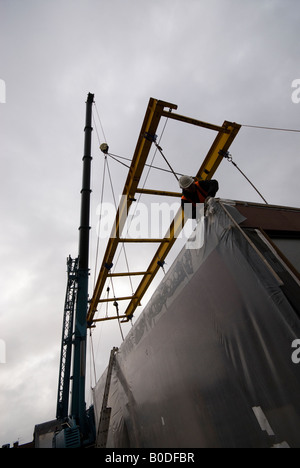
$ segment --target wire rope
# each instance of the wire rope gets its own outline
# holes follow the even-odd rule
[[[300,130],[296,129],[289,129],[285,128],[271,127],[264,126],[252,125],[240,124],[244,127],[260,129],[276,131],[291,132],[293,132],[300,133]]]
[[[94,287],[95,289],[96,278],[96,274],[98,261],[98,257],[100,238],[101,221],[102,217],[101,208],[103,203],[105,182],[106,168],[109,177],[115,209],[117,210],[116,199],[113,187],[112,179],[107,157],[107,154],[104,154],[104,164],[102,181],[101,198],[100,202],[99,219],[98,229],[97,236],[96,257],[94,279]],[[105,143],[107,143],[106,137],[98,110],[96,104],[94,103],[96,111],[101,128],[103,136]],[[121,326],[119,315],[118,305],[116,300],[114,304],[116,306],[118,321],[119,326],[122,339],[124,342],[124,337]],[[100,147],[101,141],[96,122],[93,114],[93,120],[96,131],[97,136],[99,145]],[[129,267],[128,260],[124,244],[122,246],[124,253],[126,263],[129,273]],[[114,286],[111,278],[110,278],[114,296],[116,298],[114,290]],[[131,277],[129,277],[131,287],[133,296],[133,287]],[[106,314],[106,318],[108,315],[108,303],[107,301]],[[94,350],[92,359],[95,366]],[[107,296],[109,296],[109,286],[107,289]],[[92,333],[90,332],[90,333],[92,337]],[[96,380],[96,373],[95,378]],[[95,374],[95,368],[94,369]]]
[[[130,169],[130,166],[117,159],[122,159],[131,162],[131,159],[123,156],[117,155],[113,153],[108,152],[107,155],[111,158],[115,160],[117,162],[123,165],[127,168]],[[150,166],[149,164],[145,164],[145,167],[150,167],[153,169],[159,170],[164,172],[176,174],[176,176],[180,176],[184,175],[184,174],[176,172],[172,170],[167,170],[169,169],[159,167],[154,165]]]
[[[91,364],[93,364],[93,369],[94,373],[95,385],[97,381],[96,371],[95,360],[94,346],[93,343],[92,332],[90,328],[90,340],[91,358]],[[91,381],[91,389],[92,387],[92,379]],[[90,373],[92,374],[91,370]]]
[[[219,153],[223,155],[229,162],[233,164],[233,165],[242,175],[250,184],[267,205],[268,205],[268,203],[261,193],[246,175],[233,160],[232,156],[228,151],[226,152],[220,151]]]
[[[107,167],[107,172],[109,177],[115,208],[117,211],[117,206],[116,199],[113,187],[112,177],[107,158],[107,154],[105,154],[104,163],[103,177],[102,184],[102,189],[100,205],[99,223],[99,227],[98,232],[101,227],[100,222],[101,224],[101,208],[103,201],[104,186],[105,178],[105,170]],[[97,108],[96,103],[94,103],[96,111],[101,128],[105,142],[107,143],[105,134],[99,113]],[[95,271],[94,288],[95,286],[96,276],[97,262],[99,246],[99,236],[98,234],[97,244],[96,263],[95,267]],[[124,252],[125,260],[128,271],[129,273],[129,266],[128,259],[126,251],[124,244],[123,243],[122,248]],[[101,142],[99,134],[95,120],[94,120],[99,146]],[[133,295],[133,286],[132,282],[131,277],[129,277],[132,293]]]
[[[95,266],[94,273],[94,288],[95,290],[96,278],[96,277],[98,262],[99,247],[100,241],[101,226],[102,216],[102,209],[104,194],[105,177],[106,173],[107,161],[107,157],[105,157],[104,160],[103,172],[102,183],[101,195],[100,202],[99,216],[97,233],[96,256]]]
[[[106,135],[105,134],[102,123],[98,110],[96,103],[94,101],[94,104],[97,115],[100,125],[103,136],[105,143],[107,143]]]

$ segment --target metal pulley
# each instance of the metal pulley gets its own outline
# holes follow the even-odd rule
[[[107,154],[109,149],[109,145],[108,147],[107,143],[102,143],[100,146],[100,150],[105,154]]]

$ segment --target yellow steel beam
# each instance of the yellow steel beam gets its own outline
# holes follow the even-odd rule
[[[197,120],[197,119],[192,118],[184,116],[174,113],[163,112],[162,115],[165,117],[175,120],[183,122],[197,126],[209,129],[220,132],[228,133],[228,132],[227,128],[226,128],[209,123]]]
[[[160,239],[162,238],[120,238],[119,241],[121,243],[155,243],[168,242],[168,239],[166,238]]]
[[[197,178],[206,179],[211,179],[213,175],[216,171],[219,165],[223,158],[222,152],[226,152],[229,148],[242,125],[225,121],[224,120],[223,127],[227,132],[219,132],[214,141],[196,176]]]
[[[153,195],[167,196],[176,197],[181,197],[182,195],[183,194],[178,192],[162,191],[158,190],[146,189],[137,188],[136,191],[136,193],[146,194]]]
[[[137,299],[135,296],[123,296],[125,297],[113,298],[99,299],[98,303],[99,302],[100,303],[120,301],[126,300]]]
[[[139,271],[137,272],[128,272],[110,273],[109,272],[108,277],[118,277],[135,276],[143,276],[147,274],[150,274],[146,271]]]
[[[142,193],[180,197],[180,193],[145,189],[139,189],[138,185],[152,144],[151,139],[145,138],[145,134],[154,135],[162,116],[218,131],[217,135],[211,147],[196,176],[202,179],[211,179],[223,157],[222,152],[227,151],[239,130],[241,125],[225,121],[221,127],[172,113],[170,109],[177,109],[176,105],[151,98],[149,102],[125,185],[112,232],[105,253],[87,316],[87,320],[89,327],[94,322],[108,319],[93,319],[99,302],[107,302],[100,297],[108,277],[141,274],[143,277],[134,295],[122,299],[130,300],[124,316],[126,322],[130,319],[156,274],[180,233],[185,224],[184,211],[180,208],[174,218],[164,239],[127,239],[121,238],[123,224],[126,219],[130,207],[136,193]],[[146,272],[140,272],[124,274],[114,274],[110,272],[116,250],[120,242],[159,242],[160,244]],[[170,111],[166,112],[165,108],[169,108]]]
[[[95,319],[93,320],[94,324],[96,322],[101,322],[103,321],[114,320],[123,318],[127,318],[126,315],[118,315],[120,316],[116,316],[101,318]]]

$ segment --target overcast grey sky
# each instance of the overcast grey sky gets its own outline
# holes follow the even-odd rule
[[[248,125],[300,129],[300,104],[292,102],[292,81],[300,78],[299,59],[300,4],[298,0],[85,0],[0,0],[0,79],[6,86],[5,96],[0,94],[0,113],[1,217],[0,250],[1,254],[0,339],[6,343],[6,364],[0,364],[0,444],[20,439],[20,443],[31,441],[34,425],[55,417],[61,331],[66,281],[66,257],[77,253],[86,93],[93,92],[111,153],[132,157],[149,98],[152,97],[178,104],[178,113],[221,125],[225,119]],[[242,127],[231,149],[232,157],[261,191],[269,203],[299,207],[300,134]],[[197,171],[215,135],[208,131],[169,121],[161,143],[165,153],[176,171],[193,175]],[[260,202],[260,198],[233,167],[224,161],[215,176],[220,184],[219,197]],[[120,344],[121,338],[117,323],[98,326],[95,335],[96,368],[98,379],[107,364],[110,349]],[[100,199],[103,162],[95,132],[93,132],[93,174],[92,227],[96,226],[96,209]],[[127,173],[125,168],[112,161],[110,165],[116,195],[122,191]],[[175,178],[155,173],[149,180],[149,187],[165,185],[169,190],[178,191]],[[96,235],[92,233],[92,249],[95,249]],[[139,262],[130,256],[134,268]],[[157,155],[157,165],[164,165]],[[92,252],[91,269],[95,266]]]

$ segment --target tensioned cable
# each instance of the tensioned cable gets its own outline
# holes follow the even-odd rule
[[[165,156],[161,147],[156,141],[156,135],[150,135],[149,133],[145,133],[145,138],[153,143],[162,156],[166,163],[170,169],[171,173],[172,173],[178,182],[179,179],[176,174],[169,162]]]
[[[160,153],[169,167],[172,173],[175,177],[177,181],[179,181],[179,177],[178,179],[177,174],[174,170],[165,156],[163,152],[161,147],[158,145],[156,145],[157,148]]]
[[[100,116],[98,111],[96,103],[94,102],[95,109],[97,114],[100,125],[102,132],[105,143],[107,143],[106,137],[104,131]]]
[[[118,155],[108,152],[107,155],[109,156],[117,162],[123,165],[127,168],[130,168],[130,166],[117,159],[122,159],[131,162],[131,159],[129,158]],[[181,176],[185,174],[175,172],[173,170],[169,170],[165,168],[163,168],[156,166],[152,165],[151,167],[149,164],[145,164],[146,167],[150,167],[157,170],[164,171],[164,172],[176,174],[177,176]]]
[[[277,131],[292,132],[300,133],[300,130],[296,129],[288,129],[284,128],[270,127],[264,126],[252,125],[240,124],[244,127],[260,129],[269,130]]]
[[[109,178],[113,197],[115,208],[117,210],[115,194],[114,193],[112,180],[107,158],[107,154],[105,154],[102,184],[101,197],[99,219],[99,230],[97,238],[96,257],[94,279],[94,289],[95,287],[96,279],[96,275],[98,260],[99,243],[100,239],[101,219],[102,219],[101,214],[101,208],[103,201],[104,189],[105,183],[106,167],[108,174]],[[106,138],[102,124],[96,104],[95,107],[100,124],[103,136],[106,143]],[[101,142],[99,134],[95,120],[93,114],[93,120],[96,131],[97,136],[99,145],[100,147]],[[117,311],[118,321],[122,339],[124,342],[124,337],[121,326],[119,315],[118,306]],[[129,273],[129,267],[128,260],[124,244],[122,246],[128,271]],[[133,296],[133,287],[131,278],[129,277],[132,293]],[[112,287],[114,292],[114,288],[112,278],[110,278]],[[108,307],[106,309],[106,318],[108,314]],[[107,294],[109,294],[109,287],[107,291]],[[94,364],[95,366],[95,359],[93,359]],[[109,305],[107,301],[107,306]],[[115,292],[114,295],[115,298]]]
[[[158,147],[161,141],[165,131],[166,127],[167,124],[169,119],[167,118],[166,118],[161,134],[159,139],[158,144],[154,145],[156,146],[156,150],[155,151],[151,162],[149,166],[147,174],[144,181],[142,189],[143,187],[143,190],[145,186],[149,176],[150,172],[151,168],[152,170],[153,163],[157,153]],[[138,201],[139,201],[142,194],[140,194],[139,197]]]
[[[112,192],[114,203],[116,211],[117,211],[117,207],[116,200],[114,192],[111,174],[108,163],[107,159],[107,155],[108,153],[105,154],[106,163]],[[94,102],[96,111],[99,121],[103,135],[105,143],[107,144],[107,142],[105,134],[101,120],[96,104]],[[122,244],[122,249],[124,252],[125,260],[128,272],[129,274],[129,266],[128,259],[126,251],[125,246],[126,245]],[[131,285],[132,294],[132,296],[134,292],[133,290],[133,286],[131,277],[129,275],[130,287]],[[99,134],[96,126],[96,132],[98,137],[99,147],[101,143],[100,139]],[[99,244],[99,238],[98,236],[98,240],[97,244]],[[102,185],[102,189],[103,191],[103,187]],[[95,124],[95,119],[94,122]]]
[[[94,282],[93,289],[95,289],[96,277],[97,267],[98,263],[99,241],[101,226],[101,209],[103,201],[104,193],[105,177],[106,171],[107,159],[106,154],[104,160],[103,172],[102,183],[102,187],[100,201],[100,206],[99,221],[97,237],[96,254],[96,259],[94,273]],[[92,116],[98,140],[98,143],[100,147],[101,141],[96,123],[94,116],[94,113],[92,113]],[[97,107],[95,102],[93,102],[96,111],[103,135],[103,136],[106,141],[105,136],[105,135],[101,121]]]
[[[99,235],[97,235],[96,257],[96,259],[94,273],[94,283],[93,288],[95,288],[96,278],[96,273],[98,261],[99,241]],[[104,164],[103,177],[102,184],[101,203],[100,207],[102,206],[104,189],[105,171],[106,164],[107,162],[105,157]],[[93,111],[92,116],[92,117],[98,140],[98,141],[99,146],[101,142],[96,122],[94,117],[94,113]],[[99,114],[96,108],[95,101],[94,104],[98,117],[104,138],[106,138],[105,137]],[[99,227],[98,231],[100,234],[101,224],[101,212],[100,210],[99,217]],[[102,305],[101,303],[100,308],[101,310]],[[99,314],[100,310],[98,310]]]
[[[94,122],[94,127],[96,131],[97,136],[99,145],[100,145],[100,138],[97,127],[95,122],[94,115],[95,114],[92,114],[93,124]]]
[[[276,127],[259,126],[257,125],[242,124],[242,127],[253,128],[257,129],[266,130],[285,132],[289,132],[300,133],[300,129],[292,129]],[[265,203],[268,204],[268,203],[261,193],[245,174],[238,166],[233,160],[231,155],[228,151],[223,156],[227,158],[227,160],[233,164],[243,176],[250,184],[255,190]]]
[[[108,174],[110,182],[115,208],[117,210],[116,200],[112,181],[111,174],[108,162],[106,156],[105,159]],[[120,322],[119,313],[118,307],[116,305],[116,309],[118,318],[118,322],[122,339],[124,342],[124,337],[121,326]],[[128,258],[127,257],[126,251],[123,244],[122,246],[124,250],[124,254],[127,267],[129,272]],[[114,298],[116,298],[113,281],[111,277],[110,280],[113,292]],[[133,291],[133,287],[131,278],[129,277],[131,287],[132,291],[132,295],[134,294]],[[106,314],[106,318],[108,315],[108,303],[107,301]],[[107,299],[109,296],[109,286],[107,289]],[[102,188],[102,192],[103,194],[104,181],[103,182]],[[98,237],[97,246],[99,243],[99,235]],[[116,300],[114,305],[117,304]],[[101,223],[101,218],[100,221]]]
[[[91,358],[91,364],[93,364],[93,369],[94,373],[95,385],[97,381],[96,371],[95,360],[94,347],[93,345],[92,332],[90,328],[90,340]],[[92,379],[91,381],[91,389],[92,387]],[[90,369],[90,374],[93,374],[92,373]],[[91,375],[90,376],[90,380],[91,379]]]
[[[250,184],[267,205],[268,205],[268,203],[261,193],[245,174],[238,166],[233,160],[232,156],[228,151],[226,152],[220,151],[219,153],[223,155],[227,160],[233,164],[236,168]]]
[[[105,157],[104,160],[103,175],[102,182],[102,186],[100,204],[99,222],[97,236],[96,255],[96,259],[94,273],[94,290],[95,288],[96,281],[96,277],[98,262],[98,257],[100,238],[102,214],[101,211],[103,201],[104,193],[105,178],[107,162],[107,157]]]
[[[110,182],[115,208],[117,211],[117,207],[116,200],[113,188],[112,178],[107,159],[107,154],[105,154],[105,165],[103,173],[102,191],[101,200],[101,205],[99,206],[102,206],[103,198],[104,182],[105,174],[105,168],[107,167]],[[96,111],[101,128],[105,142],[106,144],[106,138],[105,134],[99,113],[96,104],[94,102]],[[128,272],[129,272],[129,266],[128,259],[125,248],[124,244],[123,243],[122,248],[124,252],[125,260]],[[97,248],[95,272],[95,279],[96,281],[96,271],[98,254],[99,244],[99,235],[98,237],[97,244]],[[94,122],[98,139],[99,147],[101,143],[101,142],[97,128],[97,126],[94,119]],[[131,277],[129,277],[132,293],[133,295],[133,286],[132,282]],[[101,223],[101,219],[100,218],[99,223]],[[95,282],[94,283],[94,288],[95,286]]]

